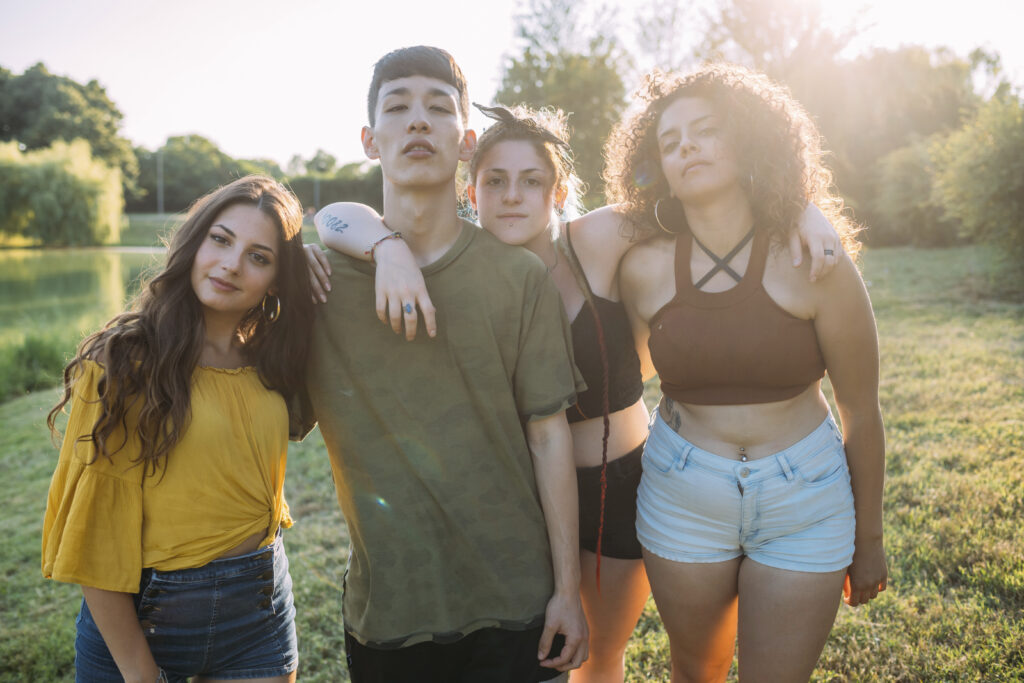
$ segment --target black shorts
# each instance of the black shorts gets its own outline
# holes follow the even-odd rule
[[[487,628],[474,631],[452,643],[425,642],[401,648],[385,649],[372,648],[361,644],[346,631],[345,640],[347,663],[352,683],[477,683],[485,681],[489,683],[532,683],[551,680],[561,674],[556,670],[540,666],[537,657],[538,646],[543,630],[543,626],[521,631],[497,628]],[[564,638],[559,635],[554,640],[551,652],[557,654],[564,644]]]
[[[602,556],[620,559],[642,559],[642,548],[636,536],[636,499],[642,473],[642,456],[644,443],[625,455],[608,462],[604,528],[601,551]],[[601,490],[601,466],[577,468],[579,508],[579,527],[580,547],[596,553],[600,514]]]

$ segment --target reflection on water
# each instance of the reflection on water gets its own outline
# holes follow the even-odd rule
[[[71,340],[73,344],[84,335],[96,329],[112,316],[123,309],[128,301],[137,291],[142,276],[163,263],[163,250],[146,248],[104,248],[98,249],[24,250],[0,250],[0,347],[20,343],[28,333]]]

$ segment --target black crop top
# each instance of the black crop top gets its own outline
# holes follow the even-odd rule
[[[604,376],[595,311],[603,332],[609,372],[608,383],[608,408],[609,414],[632,406],[643,395],[643,385],[639,361],[624,304],[595,296],[584,276],[581,286],[585,286],[594,306],[585,303],[571,324],[573,349],[576,364],[589,388],[577,396],[577,403],[565,412],[569,423],[603,416],[603,398]],[[583,273],[569,237],[569,225],[565,229],[569,256],[575,262],[577,272]]]

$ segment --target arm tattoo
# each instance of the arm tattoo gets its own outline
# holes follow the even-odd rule
[[[343,233],[345,229],[349,227],[347,223],[340,219],[329,214],[324,220],[325,226],[330,230],[339,233]]]

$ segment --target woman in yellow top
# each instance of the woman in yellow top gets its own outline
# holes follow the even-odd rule
[[[291,581],[279,531],[292,523],[283,494],[289,421],[287,406],[300,389],[312,307],[300,234],[302,210],[294,195],[273,179],[252,175],[224,186],[196,202],[172,239],[165,268],[146,285],[133,306],[84,341],[64,372],[64,396],[49,416],[50,429],[65,405],[72,405],[56,471],[51,482],[44,526],[42,568],[44,576],[81,585],[85,597],[77,623],[76,681],[143,681],[232,679],[294,681],[297,661]]]

